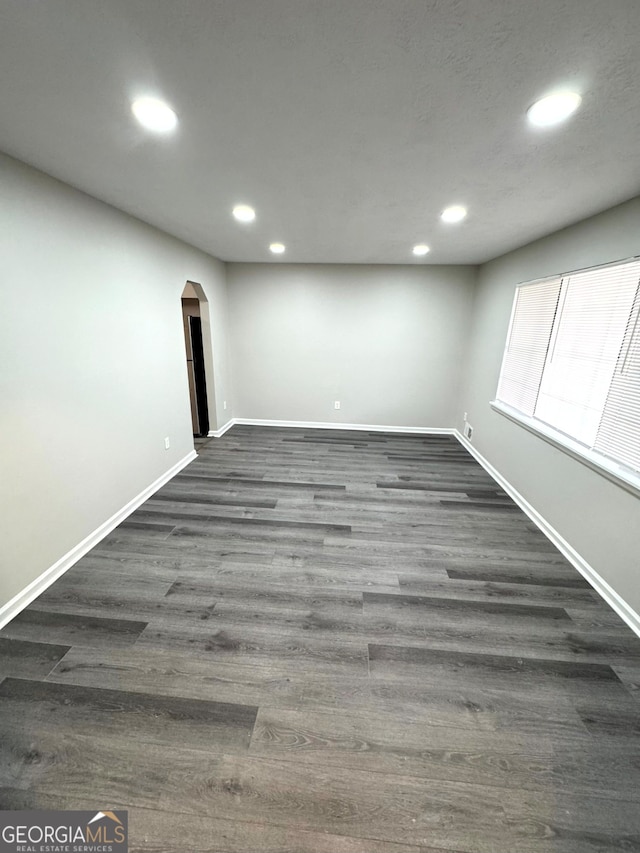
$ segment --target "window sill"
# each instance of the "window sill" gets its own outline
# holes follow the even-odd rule
[[[624,467],[598,454],[559,432],[539,421],[522,414],[516,410],[501,402],[495,400],[490,403],[492,409],[510,420],[586,465],[598,473],[636,496],[640,498],[640,476],[630,469]]]

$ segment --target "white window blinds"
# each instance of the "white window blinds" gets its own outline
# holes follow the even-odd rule
[[[634,304],[626,328],[623,342],[605,404],[595,443],[595,450],[640,472],[640,285],[636,290]]]
[[[517,287],[511,324],[500,377],[497,398],[523,414],[552,428],[592,450],[636,471],[640,471],[640,261],[633,261],[570,274],[564,278]]]
[[[561,279],[553,280],[521,286],[517,288],[497,394],[497,398],[530,417],[534,413],[561,286]]]

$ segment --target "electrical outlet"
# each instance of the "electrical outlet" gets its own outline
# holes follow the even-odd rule
[[[470,424],[465,422],[464,431],[464,436],[469,440],[473,439],[472,438],[473,432],[473,428]]]
[[[165,448],[167,451],[170,447],[170,439],[167,435],[164,440]]]
[[[463,421],[466,423],[468,418],[468,414],[469,413],[465,412],[463,417]]]
[[[334,404],[334,408],[335,410],[339,410],[341,406],[341,405],[340,401],[335,401]]]

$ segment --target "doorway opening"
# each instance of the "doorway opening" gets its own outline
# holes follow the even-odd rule
[[[187,372],[193,433],[196,445],[200,445],[208,438],[211,421],[215,422],[215,413],[211,409],[214,398],[212,380],[212,372],[211,341],[208,302],[201,286],[193,282],[187,282],[182,294],[181,299]]]

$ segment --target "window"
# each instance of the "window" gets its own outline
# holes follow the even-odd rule
[[[499,382],[495,407],[581,456],[635,484],[640,485],[640,259],[604,267],[580,271],[544,281],[521,285],[517,288]]]

